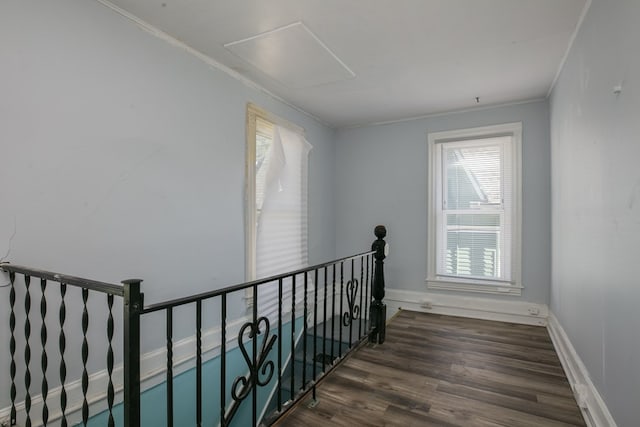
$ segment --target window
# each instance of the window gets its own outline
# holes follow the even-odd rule
[[[432,133],[428,136],[430,163],[429,183],[428,248],[428,271],[427,284],[429,288],[520,295],[522,288],[520,278],[520,249],[521,197],[520,192],[521,123],[516,123],[455,131]]]
[[[277,117],[249,103],[247,110],[247,184],[246,223],[246,264],[247,280],[266,277],[306,267],[308,263],[307,246],[307,174],[308,156],[311,146],[304,137],[304,130]],[[269,309],[277,306],[278,290],[275,286],[261,286],[258,296],[260,310],[265,310],[261,314],[270,314]],[[285,298],[290,298],[290,285],[284,282]],[[250,302],[253,295],[247,295]],[[302,297],[302,292],[296,293]]]

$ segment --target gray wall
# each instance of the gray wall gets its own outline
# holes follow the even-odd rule
[[[244,230],[245,106],[250,101],[305,128],[311,144],[309,191],[310,215],[309,260],[315,263],[335,258],[334,220],[334,131],[264,94],[245,85],[179,49],[147,33],[97,2],[84,0],[30,1],[0,1],[0,259],[10,248],[10,262],[113,282],[132,277],[143,277],[147,303],[232,284],[244,280]],[[3,344],[0,359],[0,408],[7,406],[7,359]],[[8,325],[7,288],[0,288],[0,325]],[[0,344],[9,342],[5,326],[0,329]]]
[[[520,121],[523,125],[523,282],[524,288],[521,300],[548,304],[550,275],[550,238],[549,137],[548,106],[546,101],[536,102],[439,116],[391,124],[341,130],[337,132],[336,151],[336,199],[337,217],[336,240],[338,256],[347,255],[373,242],[372,228],[377,224],[386,224],[391,253],[386,261],[387,286],[391,288],[417,291],[426,290],[427,226],[427,133]]]
[[[551,308],[569,337],[619,426],[630,427],[638,425],[637,405],[640,400],[640,289],[638,275],[640,232],[640,57],[637,50],[640,37],[640,4],[637,0],[615,1],[594,0],[579,32],[551,98],[552,192],[552,285]],[[620,83],[623,87],[622,93],[616,96],[612,89]]]

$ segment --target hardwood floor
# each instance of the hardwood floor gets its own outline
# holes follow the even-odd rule
[[[376,346],[366,345],[352,355],[317,387],[318,405],[308,409],[305,400],[280,422],[277,426],[469,426],[496,427],[586,426],[546,330],[540,327],[402,311],[388,324],[386,343]]]

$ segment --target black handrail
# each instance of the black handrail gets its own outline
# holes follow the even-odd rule
[[[124,296],[124,286],[98,281],[48,271],[7,263],[0,263],[0,269],[8,273],[12,272],[41,279],[62,283],[69,285],[118,296]]]
[[[231,286],[186,297],[179,298],[159,303],[152,304],[144,308],[142,313],[145,314],[169,308],[192,303],[197,301],[211,298],[235,292],[241,290],[251,288],[255,286],[271,282],[305,273],[341,262],[352,260],[363,256],[376,254],[374,250],[358,254],[300,269],[289,272],[238,284]]]

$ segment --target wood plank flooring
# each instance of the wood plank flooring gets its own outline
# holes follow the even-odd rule
[[[318,406],[307,408],[307,398],[276,425],[281,426],[430,426],[497,427],[586,426],[546,329],[541,327],[402,311],[388,324],[386,343],[376,346],[366,345],[352,355],[317,387]]]

